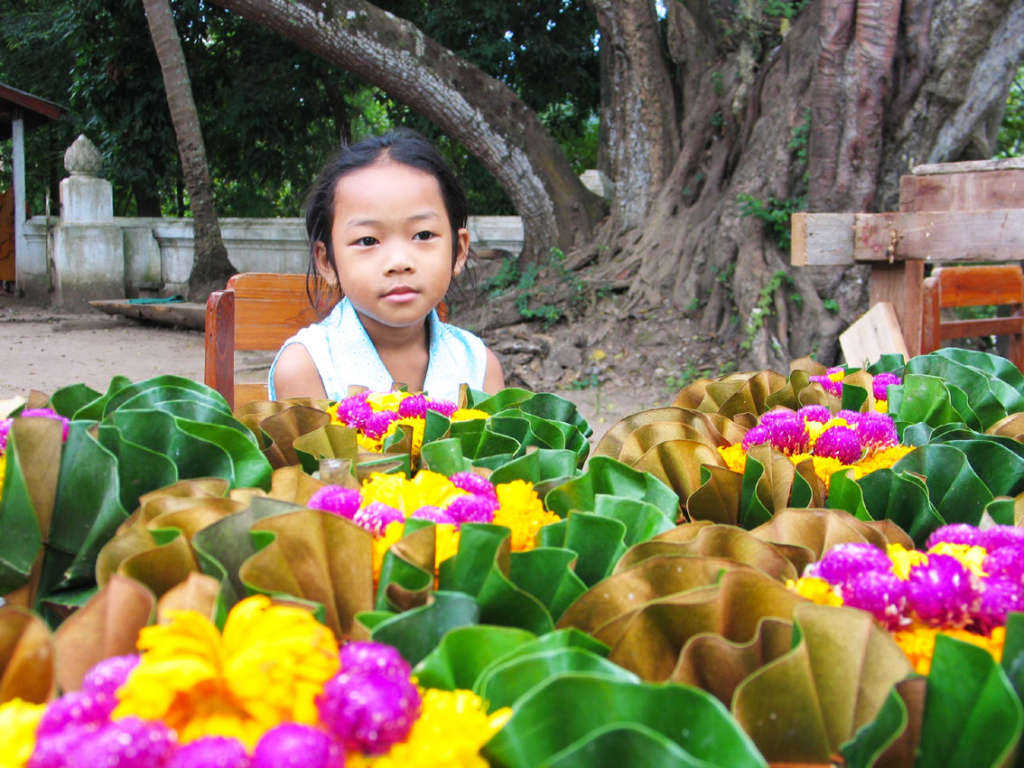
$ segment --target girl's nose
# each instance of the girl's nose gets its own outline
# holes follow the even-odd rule
[[[394,245],[388,249],[385,265],[387,274],[395,274],[405,272],[412,271],[413,267],[413,260],[408,252],[408,249],[402,245]]]

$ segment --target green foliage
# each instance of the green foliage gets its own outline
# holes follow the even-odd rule
[[[793,278],[781,269],[775,272],[760,291],[758,301],[752,310],[746,325],[744,339],[739,343],[742,350],[749,351],[752,347],[753,339],[757,332],[763,327],[765,317],[771,314],[775,291],[784,285],[793,285]]]
[[[522,319],[541,319],[547,327],[565,317],[565,308],[551,302],[555,297],[555,286],[569,285],[571,293],[569,303],[570,307],[581,305],[585,299],[585,287],[578,275],[565,267],[566,256],[560,249],[552,247],[547,265],[531,263],[521,268],[516,258],[505,258],[498,271],[484,283],[492,299],[511,289],[515,294],[514,303]]]
[[[790,218],[793,213],[806,208],[806,198],[796,199],[781,199],[771,196],[764,200],[741,192],[737,197],[740,207],[740,216],[752,216],[765,222],[770,237],[782,250],[788,253],[791,244],[790,223]]]
[[[833,314],[838,314],[839,310],[839,306],[837,302],[833,299],[824,299],[823,304],[824,308],[829,312]]]
[[[1003,119],[998,135],[996,157],[1000,158],[1024,156],[1024,65],[1018,71],[1009,91]]]

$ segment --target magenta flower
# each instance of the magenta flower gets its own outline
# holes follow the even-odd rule
[[[418,394],[407,397],[400,402],[398,408],[398,413],[400,417],[405,418],[412,417],[425,418],[426,412],[428,405],[428,400],[423,394]]]
[[[855,428],[864,415],[863,413],[849,409],[842,409],[836,413],[836,418],[845,420],[849,426]]]
[[[786,417],[773,419],[768,426],[771,445],[786,454],[791,455],[806,452],[809,446],[809,438],[804,421],[793,412]]]
[[[1007,546],[988,552],[984,560],[983,567],[984,572],[991,578],[998,578],[1003,577],[1013,579],[1020,583],[1024,584],[1024,551],[1021,547]]]
[[[349,396],[338,402],[337,409],[337,414],[339,419],[348,426],[355,428],[360,428],[373,413],[371,406],[367,402],[367,393],[357,395]]]
[[[827,375],[813,375],[809,377],[809,381],[820,384],[826,391],[836,397],[841,397],[842,391],[842,382],[833,380]]]
[[[856,432],[862,445],[872,450],[876,450],[897,445],[899,441],[895,425],[890,417],[881,413],[873,412],[861,414],[856,424]]]
[[[836,458],[844,465],[853,464],[861,458],[863,450],[856,431],[848,427],[838,426],[833,426],[822,432],[815,442],[813,452],[815,456]]]
[[[972,546],[982,544],[982,532],[974,526],[964,523],[948,524],[937,529],[930,534],[926,542],[926,548],[930,549],[942,542]]]
[[[411,673],[410,665],[401,655],[395,647],[380,643],[367,641],[363,642],[350,642],[342,646],[339,655],[342,671],[352,672],[373,673],[402,680],[408,680]]]
[[[962,626],[968,619],[978,601],[979,594],[972,581],[970,572],[954,557],[942,554],[929,554],[927,564],[911,567],[907,588],[908,606],[927,624],[935,626]]]
[[[783,408],[777,408],[772,410],[768,411],[761,415],[759,422],[761,426],[769,427],[780,421],[792,420],[796,412]]]
[[[832,416],[831,412],[826,406],[820,405],[810,405],[800,408],[796,413],[805,421],[811,421],[821,423],[827,422]]]
[[[403,522],[405,518],[400,510],[380,502],[375,501],[356,512],[352,519],[356,524],[376,535],[383,535],[388,524],[395,522]]]
[[[328,734],[318,728],[297,723],[284,723],[267,731],[257,743],[252,755],[251,768],[343,768],[345,762],[343,750]]]
[[[884,372],[876,375],[873,379],[872,385],[873,395],[876,400],[887,401],[887,391],[889,386],[899,385],[902,383],[902,379],[894,373]]]
[[[849,578],[840,588],[843,604],[870,612],[878,622],[890,629],[898,628],[906,603],[906,593],[905,584],[892,571],[874,570],[866,570]]]
[[[763,425],[759,425],[748,430],[743,439],[742,446],[744,452],[748,452],[752,446],[769,442],[770,438],[769,428]]]
[[[246,748],[241,742],[234,738],[217,736],[206,736],[180,747],[171,757],[164,768],[249,768],[250,761]]]
[[[446,508],[446,512],[456,524],[469,523],[491,523],[499,505],[497,499],[492,499],[481,495],[469,494],[455,498]]]
[[[1024,555],[1024,528],[1020,528],[1010,525],[997,525],[980,532],[980,545],[985,547],[989,553],[1004,547],[1013,547]]]
[[[982,632],[990,632],[993,628],[1005,625],[1007,614],[1012,611],[1019,611],[1024,610],[1024,588],[1019,578],[996,577],[990,576],[985,581],[978,605],[974,612],[974,618]]]
[[[348,672],[343,670],[326,683],[317,701],[321,722],[347,749],[379,754],[387,752],[393,744],[405,740],[419,714],[421,698],[416,687],[407,677],[403,679],[375,672],[358,671]]]
[[[44,712],[37,729],[37,736],[42,737],[59,733],[67,729],[77,727],[99,726],[108,722],[110,714],[118,702],[112,696],[81,691],[72,691],[50,702]]]
[[[352,520],[362,503],[361,493],[357,490],[335,485],[328,485],[317,490],[307,502],[306,506],[311,509],[317,509],[333,513]]]
[[[373,413],[365,419],[362,425],[362,430],[366,436],[375,439],[379,439],[383,437],[388,430],[392,422],[398,420],[398,414],[392,411],[379,411]]]
[[[437,400],[432,400],[427,403],[427,409],[438,412],[447,417],[451,417],[458,409],[458,404],[449,401]]]
[[[164,765],[178,744],[175,732],[160,722],[146,721],[131,717],[110,722],[91,734],[80,743],[73,758],[67,761],[72,766],[94,766],[98,768],[150,768]]]
[[[99,730],[99,725],[83,726],[70,725],[65,730],[53,733],[36,735],[37,740],[32,755],[27,764],[27,768],[69,768],[79,749],[89,738]]]
[[[456,520],[445,510],[432,505],[425,505],[414,512],[410,517],[418,519],[428,520],[437,524],[455,524]]]
[[[86,694],[113,698],[117,690],[126,680],[139,661],[140,656],[134,654],[130,655],[112,656],[99,662],[90,669],[83,678],[81,691]]]
[[[862,573],[868,571],[892,572],[892,563],[887,554],[873,545],[863,542],[848,542],[836,545],[827,552],[818,563],[811,565],[806,575],[819,577],[836,586],[843,586]]]
[[[493,484],[487,479],[473,472],[467,471],[455,473],[449,477],[450,481],[457,487],[470,493],[496,499],[497,495]]]

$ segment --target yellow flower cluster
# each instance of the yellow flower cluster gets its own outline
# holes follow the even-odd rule
[[[500,506],[494,515],[493,524],[507,527],[512,531],[510,544],[512,551],[523,551],[531,549],[535,546],[536,535],[543,526],[559,521],[561,518],[556,514],[546,510],[532,483],[521,480],[515,480],[508,483],[498,484],[496,490]]]
[[[393,745],[388,753],[378,757],[350,754],[346,764],[351,768],[485,768],[488,764],[478,751],[501,729],[512,715],[512,709],[505,707],[488,715],[485,702],[478,696],[469,690],[448,691],[437,689],[421,689],[422,703],[420,716],[413,726],[407,741]]]
[[[787,579],[784,586],[804,598],[821,605],[839,606],[843,605],[842,597],[836,592],[828,581],[819,577],[802,577],[796,580]]]
[[[943,634],[979,647],[989,652],[997,663],[1001,661],[1006,632],[1005,627],[995,627],[989,636],[957,628],[940,629],[921,625],[916,625],[910,628],[893,632],[892,637],[907,656],[918,674],[927,675],[930,670],[937,635]]]
[[[251,749],[265,731],[283,722],[317,723],[315,699],[324,685],[339,669],[338,648],[333,633],[303,608],[274,604],[265,596],[253,596],[238,603],[230,613],[222,634],[205,616],[193,611],[175,611],[170,622],[141,629],[138,645],[143,655],[119,693],[120,702],[113,717],[135,716],[143,719],[161,720],[176,731],[183,744],[211,735],[235,737]]]
[[[26,702],[17,697],[0,705],[0,768],[24,768],[30,758],[35,747],[35,733],[46,705]]]

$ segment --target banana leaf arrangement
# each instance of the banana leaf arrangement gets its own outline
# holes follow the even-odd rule
[[[671,406],[630,415],[590,447],[591,430],[571,403],[554,395],[509,388],[491,397],[467,389],[457,408],[417,411],[420,422],[389,424],[372,445],[326,401],[251,402],[233,414],[215,390],[171,375],[136,383],[117,377],[104,394],[76,384],[25,406],[50,409],[68,422],[15,411],[7,425],[0,523],[0,732],[11,723],[14,701],[39,705],[82,689],[92,667],[112,657],[136,654],[141,630],[191,611],[224,629],[234,609],[259,595],[309,610],[340,644],[368,641],[398,649],[422,692],[473,692],[499,729],[453,764],[589,766],[635,764],[751,766],[792,763],[897,766],[1013,765],[1024,726],[1024,614],[1006,613],[1000,655],[940,633],[924,676],[869,610],[805,599],[794,585],[841,544],[912,552],[943,526],[1015,526],[1024,513],[1024,375],[1003,358],[967,350],[946,349],[906,361],[886,357],[870,369],[827,369],[807,359],[794,362],[788,375],[765,371],[698,381],[679,392]],[[525,489],[543,505],[543,525],[520,529],[505,518],[449,518],[404,508],[373,530],[358,516],[313,508],[324,493],[340,493],[369,509],[387,477],[412,484],[419,473],[441,484],[466,475],[487,487]],[[349,764],[388,764],[400,755],[349,753]]]

